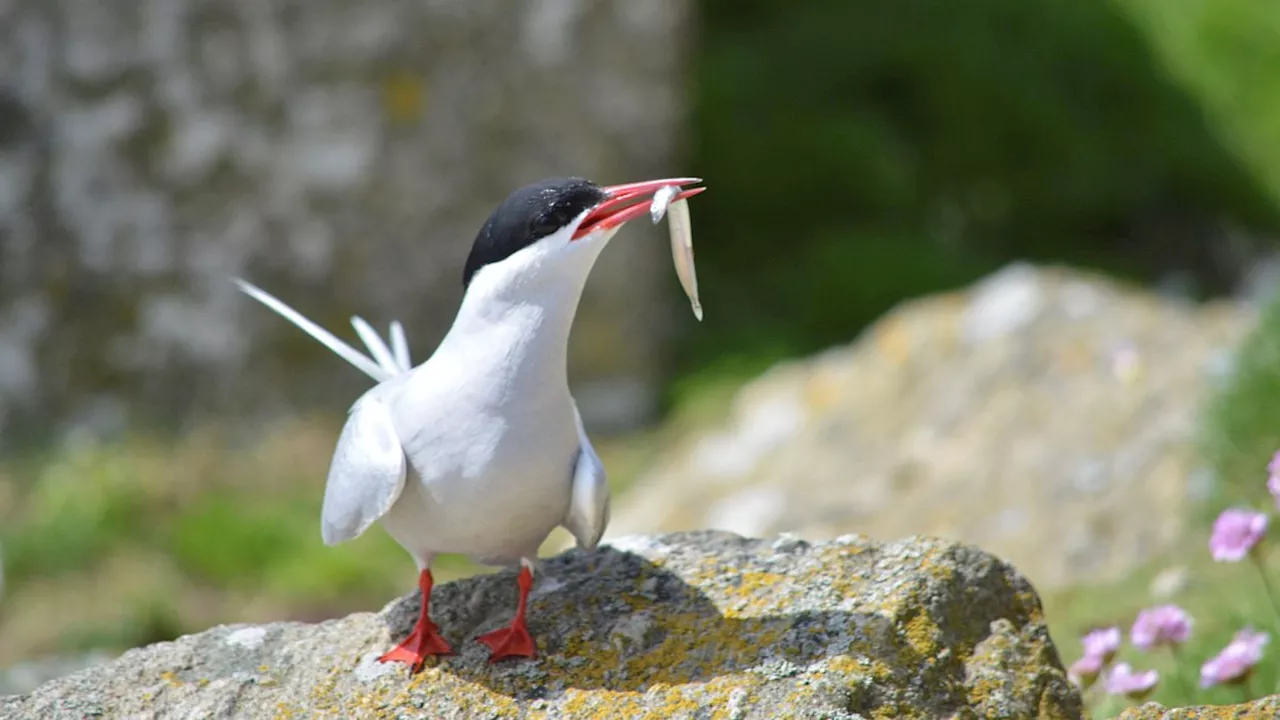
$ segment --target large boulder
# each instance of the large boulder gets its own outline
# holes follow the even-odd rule
[[[888,538],[920,533],[976,544],[1013,562],[1044,591],[1084,580],[1111,580],[1173,545],[1182,533],[1186,506],[1209,487],[1196,454],[1197,408],[1216,377],[1229,370],[1231,349],[1252,324],[1253,310],[1227,303],[1200,305],[1133,289],[1089,273],[1016,264],[962,291],[910,302],[888,315],[851,345],[776,367],[739,390],[727,418],[712,427],[692,429],[617,501],[611,534],[717,527],[752,536],[792,530],[811,540],[853,532]]]
[[[206,414],[272,414],[315,405],[339,413],[365,385],[360,376],[296,330],[235,292],[227,277],[244,273],[328,327],[342,330],[351,314],[359,313],[381,327],[396,316],[407,323],[416,358],[424,357],[444,333],[460,298],[462,260],[487,214],[511,189],[544,176],[572,174],[612,183],[691,171],[676,165],[689,4],[672,0],[638,3],[346,0],[156,0],[0,2],[0,437],[85,427],[99,431],[192,420]],[[585,417],[597,426],[634,424],[653,408],[670,269],[657,230],[639,223],[602,257],[580,316],[571,363]],[[679,291],[668,294],[673,312],[680,307]]]
[[[127,652],[114,662],[47,683],[29,695],[0,699],[0,715],[6,718],[187,717],[672,718],[795,718],[922,717],[1079,718],[1082,707],[1047,633],[1036,592],[1014,568],[972,547],[923,538],[883,544],[852,536],[813,546],[795,538],[749,540],[725,533],[699,532],[655,537],[637,536],[593,552],[570,551],[542,564],[531,604],[529,626],[541,645],[539,659],[491,665],[475,636],[509,621],[515,602],[514,576],[508,572],[441,585],[433,596],[433,616],[460,655],[431,662],[421,675],[410,679],[404,665],[380,665],[375,658],[410,629],[418,606],[418,594],[407,595],[383,609],[313,625],[294,623],[224,627]]]

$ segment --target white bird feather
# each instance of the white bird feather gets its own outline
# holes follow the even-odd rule
[[[311,321],[283,302],[264,290],[240,278],[234,278],[234,282],[244,293],[257,300],[324,345],[340,357],[375,380],[384,381],[393,375],[388,370]]]
[[[370,324],[358,316],[352,316],[351,321],[352,325],[365,344],[375,362],[383,369],[393,374],[397,374],[402,371],[399,364],[393,355],[390,349]]]
[[[387,343],[358,315],[351,322],[370,354],[363,354],[262,289],[242,279],[234,280],[241,290],[277,313],[375,380],[377,384],[353,405],[336,446],[326,486],[322,516],[322,537],[328,545],[358,537],[377,521],[426,568],[439,553],[461,553],[485,564],[508,564],[536,556],[537,547],[557,523],[567,528],[584,548],[596,546],[609,519],[609,490],[604,468],[587,437],[565,380],[566,340],[583,283],[604,243],[579,243],[566,251],[567,239],[557,237],[544,246],[533,246],[480,274],[469,289],[451,331],[428,361],[413,369],[403,326],[393,321]],[[503,297],[514,275],[555,274],[550,282],[576,291],[516,301]],[[487,316],[488,308],[512,306],[495,325]],[[540,380],[515,382],[515,373]],[[529,412],[529,421],[511,424]],[[406,480],[412,468],[416,480]]]
[[[388,511],[401,495],[406,477],[406,459],[390,413],[377,394],[369,392],[353,406],[337,443],[326,485],[322,510],[322,538],[327,545],[333,545],[359,536]]]

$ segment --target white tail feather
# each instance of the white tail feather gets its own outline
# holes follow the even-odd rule
[[[373,360],[306,318],[286,304],[258,287],[242,279],[235,278],[234,282],[244,293],[260,302],[283,317],[352,365],[377,381],[382,382],[398,374],[394,360],[389,366],[384,366]],[[386,353],[386,347],[376,333],[372,333],[382,351]],[[370,352],[377,356],[377,352],[371,345]],[[369,339],[364,337],[365,342],[369,345]]]
[[[410,370],[412,366],[408,344],[403,325],[398,321],[392,321],[390,325],[390,335],[392,347],[396,359],[401,369],[406,372]]]
[[[393,374],[400,373],[400,368],[390,349],[370,324],[358,316],[352,316],[351,321],[353,326],[364,342],[374,360],[385,370]]]

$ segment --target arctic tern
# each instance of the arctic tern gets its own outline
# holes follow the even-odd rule
[[[510,625],[476,638],[490,648],[490,660],[536,656],[536,646],[526,626],[526,610],[538,548],[557,525],[568,529],[582,548],[595,548],[609,520],[610,497],[605,470],[586,434],[567,381],[567,342],[586,279],[601,251],[623,224],[650,211],[652,197],[655,223],[668,202],[680,202],[705,190],[698,178],[674,178],[602,187],[583,178],[549,178],[516,190],[495,209],[476,236],[463,271],[464,296],[452,326],[429,359],[413,367],[402,325],[392,322],[389,347],[369,324],[357,316],[351,321],[370,352],[367,357],[256,286],[237,278],[238,286],[378,382],[352,405],[336,446],[323,498],[322,539],[329,546],[361,536],[376,520],[416,560],[422,601],[418,621],[407,639],[379,659],[406,663],[417,673],[428,656],[453,653],[429,615],[433,560],[440,554],[462,554],[484,565],[518,566],[519,605]]]

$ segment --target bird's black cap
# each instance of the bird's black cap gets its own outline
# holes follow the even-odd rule
[[[476,237],[464,268],[463,287],[468,287],[475,273],[482,267],[503,260],[540,239],[561,229],[581,213],[605,200],[607,195],[598,185],[582,178],[547,178],[514,191],[491,214]]]

